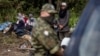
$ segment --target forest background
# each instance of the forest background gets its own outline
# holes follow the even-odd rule
[[[83,9],[87,2],[87,0],[0,0],[0,23],[4,22],[5,21],[4,17],[5,19],[5,16],[9,16],[9,20],[12,22],[16,21],[16,16],[18,12],[22,12],[28,15],[30,13],[34,14],[34,17],[38,18],[37,17],[39,16],[40,10],[43,4],[48,3],[50,3],[54,5],[57,11],[59,11],[59,7],[61,2],[67,2],[68,6],[69,6],[70,14],[70,22],[69,23],[70,27],[74,27],[76,24]]]

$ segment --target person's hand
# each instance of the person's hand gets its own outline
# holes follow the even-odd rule
[[[59,25],[60,29],[64,28],[63,27],[63,25]]]
[[[64,52],[64,50],[65,49],[61,48],[55,53],[55,56],[63,56]]]

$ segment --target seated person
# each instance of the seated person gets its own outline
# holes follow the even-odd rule
[[[25,25],[22,19],[21,21],[20,19],[19,24],[16,24],[16,29],[14,29],[16,34],[19,36],[21,36],[25,34]]]
[[[22,14],[20,16],[22,17],[18,17],[17,23],[16,24],[14,28],[15,32],[18,36],[21,36],[27,33],[26,31],[26,27],[28,19],[26,15]]]
[[[26,31],[27,29],[30,33],[31,35],[32,33],[32,31],[34,27],[35,27],[37,23],[35,18],[34,18],[32,14],[29,14],[29,18],[26,23],[27,24],[26,27]]]

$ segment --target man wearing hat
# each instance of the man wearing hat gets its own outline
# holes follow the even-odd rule
[[[53,20],[51,20],[53,15],[56,13],[54,6],[51,4],[46,4],[44,5],[43,6],[41,10],[40,15],[40,16],[37,20],[38,24],[37,22],[37,26],[36,26],[33,34],[34,38],[33,41],[34,39],[33,44],[33,48],[35,48],[35,50],[31,51],[30,52],[30,56],[54,56],[52,55],[57,56],[62,56],[62,51],[63,51],[60,47],[59,40],[58,42],[57,35],[52,28],[51,29],[50,22]]]

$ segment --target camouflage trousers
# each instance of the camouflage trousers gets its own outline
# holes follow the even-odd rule
[[[30,51],[29,56],[54,56],[50,54],[49,54],[47,50],[47,53],[42,52],[38,52]]]

